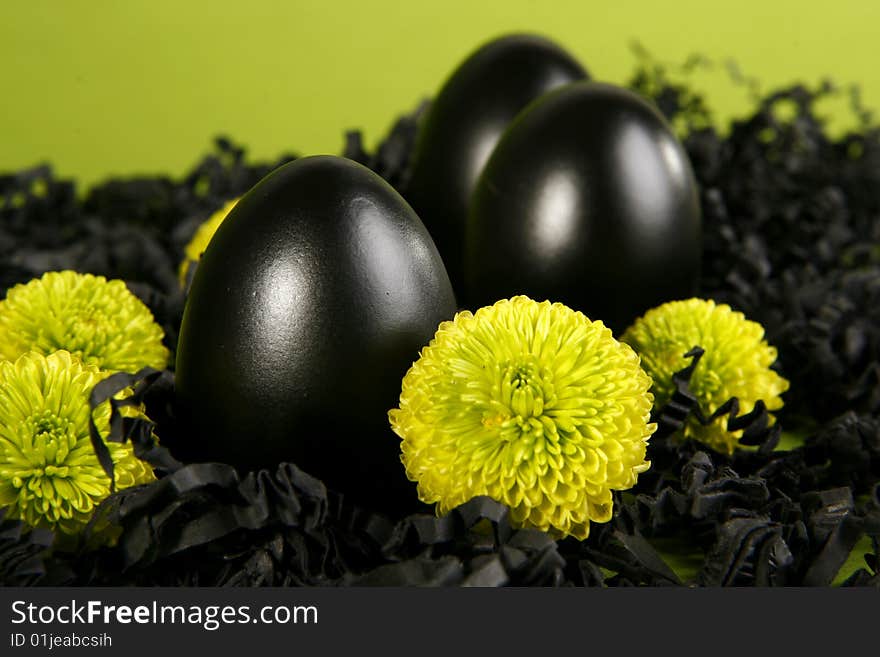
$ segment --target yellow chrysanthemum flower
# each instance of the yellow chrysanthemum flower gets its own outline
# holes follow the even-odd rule
[[[85,365],[65,351],[57,351],[47,356],[32,351],[13,361],[0,362],[0,507],[7,508],[7,516],[21,519],[31,526],[58,529],[67,534],[77,533],[90,518],[94,509],[110,492],[110,481],[97,460],[89,435],[89,396],[95,384],[109,375],[92,366]],[[115,467],[116,488],[120,489],[155,480],[150,465],[134,457],[132,445],[107,442]],[[106,402],[95,410],[95,424],[103,437],[109,433],[110,405]]]
[[[181,287],[185,286],[190,266],[199,261],[216,231],[240,198],[236,198],[227,202],[198,227],[192,238],[185,248],[185,256],[179,267],[179,279]]]
[[[402,439],[402,460],[409,478],[417,482],[420,499],[435,504],[440,515],[476,496],[487,495],[509,507],[513,525],[537,528],[558,536],[588,537],[590,522],[606,522],[612,517],[612,490],[629,489],[651,464],[645,460],[647,441],[657,426],[649,422],[652,400],[649,378],[640,367],[638,357],[631,348],[616,341],[608,328],[559,303],[536,302],[521,295],[472,312],[459,312],[453,321],[444,322],[403,379],[399,408],[388,412],[392,428]]]
[[[686,300],[669,302],[649,311],[629,328],[621,338],[641,356],[642,365],[655,382],[652,389],[658,407],[668,402],[674,392],[673,374],[689,365],[691,360],[683,355],[697,345],[705,350],[690,379],[690,389],[697,399],[704,414],[708,416],[732,397],[738,398],[740,415],[752,411],[757,400],[762,400],[769,411],[779,409],[784,404],[780,396],[789,386],[789,382],[769,367],[777,360],[777,351],[765,341],[763,327],[726,305],[703,299],[694,298]],[[722,453],[733,454],[742,432],[727,432],[727,416],[722,416],[705,427],[694,418],[685,426],[684,435],[695,439]]]
[[[128,289],[123,281],[69,271],[46,273],[39,279],[15,286],[9,290],[6,299],[0,302],[0,359],[13,360],[32,350],[47,356],[57,350],[66,350],[86,364],[110,371],[135,372],[145,366],[163,369],[169,361],[169,350],[162,344],[163,331],[155,321],[149,309]]]

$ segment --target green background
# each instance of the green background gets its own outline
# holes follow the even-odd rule
[[[199,2],[160,0],[0,0],[0,172],[50,161],[58,173],[92,183],[110,175],[165,172],[180,175],[210,148],[211,138],[220,132],[249,147],[251,158],[269,158],[290,150],[302,154],[339,153],[345,129],[362,128],[369,145],[382,136],[396,116],[435,91],[461,58],[490,37],[512,30],[538,31],[552,37],[578,56],[596,78],[624,83],[637,63],[629,45],[636,39],[663,61],[681,62],[691,53],[700,52],[720,62],[733,57],[746,74],[760,78],[764,89],[799,80],[814,84],[827,75],[844,84],[859,83],[867,107],[880,107],[879,43],[880,3],[872,1],[742,0],[738,2],[618,0],[569,1],[511,0],[484,2],[477,0],[343,2],[254,0]],[[750,107],[746,94],[720,68],[697,77],[723,123]],[[846,115],[843,102],[827,109],[843,127]]]

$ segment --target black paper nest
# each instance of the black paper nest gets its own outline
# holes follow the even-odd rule
[[[757,97],[757,109],[723,136],[714,129],[707,103],[686,81],[696,59],[677,69],[661,65],[643,53],[630,86],[653,99],[681,132],[700,185],[704,222],[704,269],[701,296],[729,303],[766,327],[768,341],[779,348],[779,367],[792,383],[777,423],[770,427],[763,409],[738,417],[735,405],[722,410],[755,448],[726,457],[692,443],[678,444],[667,439],[689,415],[701,413],[688,389],[689,368],[677,374],[678,394],[656,417],[661,426],[648,449],[652,467],[631,491],[616,494],[614,520],[593,527],[587,541],[555,541],[539,531],[511,529],[505,507],[483,497],[472,500],[442,519],[428,513],[393,519],[364,509],[291,464],[242,476],[225,464],[179,462],[184,441],[174,428],[173,372],[144,373],[137,387],[164,447],[149,454],[161,477],[153,484],[116,493],[103,504],[78,546],[52,549],[52,533],[0,518],[0,575],[4,584],[69,585],[607,585],[880,585],[880,129],[857,103],[852,104],[858,126],[842,137],[829,137],[816,104],[840,92],[827,83],[815,89],[799,86]],[[256,165],[247,163],[243,149],[221,137],[214,151],[181,180],[162,177],[109,180],[78,199],[73,181],[56,179],[48,165],[0,177],[0,291],[50,270],[71,269],[123,279],[149,305],[174,349],[184,300],[175,275],[184,248],[198,224],[230,198],[243,193],[274,168],[296,156]],[[406,173],[421,108],[399,120],[375,152],[367,152],[357,131],[348,133],[343,154],[369,166],[406,195]],[[110,531],[117,537],[115,547],[100,547]]]

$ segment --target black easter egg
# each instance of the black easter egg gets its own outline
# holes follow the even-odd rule
[[[192,441],[187,458],[225,462],[242,469],[270,468],[289,461],[358,501],[383,510],[409,509],[417,502],[415,486],[407,480],[400,459],[400,442],[388,426],[387,411],[397,405],[402,378],[442,321],[453,318],[457,306],[446,271],[429,234],[413,210],[393,188],[368,169],[342,157],[316,156],[296,160],[275,170],[248,192],[224,220],[203,256],[194,277],[182,321],[176,363],[176,394]]]
[[[589,76],[575,59],[552,41],[536,35],[516,34],[495,39],[476,50],[454,71],[433,100],[420,126],[414,150],[412,167],[405,194],[429,230],[443,258],[455,290],[459,290],[462,280],[463,244],[469,201],[479,175],[500,137],[512,119],[531,101],[552,89]]]
[[[701,256],[701,213],[696,183],[688,156],[657,108],[633,92],[601,82],[577,82],[555,91],[529,105],[509,127],[487,163],[473,196],[467,232],[464,300],[468,307],[479,307],[516,294],[562,302],[619,332],[646,310],[665,301],[692,296],[698,290]]]

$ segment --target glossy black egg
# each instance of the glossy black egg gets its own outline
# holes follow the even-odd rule
[[[433,100],[419,128],[406,195],[432,235],[443,258],[455,289],[459,289],[462,279],[463,244],[469,201],[479,175],[501,135],[515,116],[530,102],[552,89],[589,76],[575,59],[552,41],[536,35],[516,34],[495,39],[476,50],[456,69]]]
[[[552,92],[527,107],[509,127],[493,153],[475,189],[467,231],[465,304],[475,308],[517,294],[563,302],[619,332],[646,310],[665,301],[692,296],[698,288],[701,254],[701,216],[697,187],[687,154],[655,106],[629,90],[596,82],[578,82]]]
[[[402,377],[435,332],[439,323],[454,316],[456,304],[446,271],[431,238],[414,211],[391,186],[367,168],[344,158],[321,156],[300,159],[278,168],[246,194],[222,223],[201,260],[193,280],[182,321],[176,364],[176,394],[192,439],[188,458],[226,462],[243,469],[273,467],[282,461],[292,462],[329,485],[384,510],[409,508],[416,503],[415,486],[406,479],[400,459],[400,442],[388,426],[387,411],[397,405]]]

